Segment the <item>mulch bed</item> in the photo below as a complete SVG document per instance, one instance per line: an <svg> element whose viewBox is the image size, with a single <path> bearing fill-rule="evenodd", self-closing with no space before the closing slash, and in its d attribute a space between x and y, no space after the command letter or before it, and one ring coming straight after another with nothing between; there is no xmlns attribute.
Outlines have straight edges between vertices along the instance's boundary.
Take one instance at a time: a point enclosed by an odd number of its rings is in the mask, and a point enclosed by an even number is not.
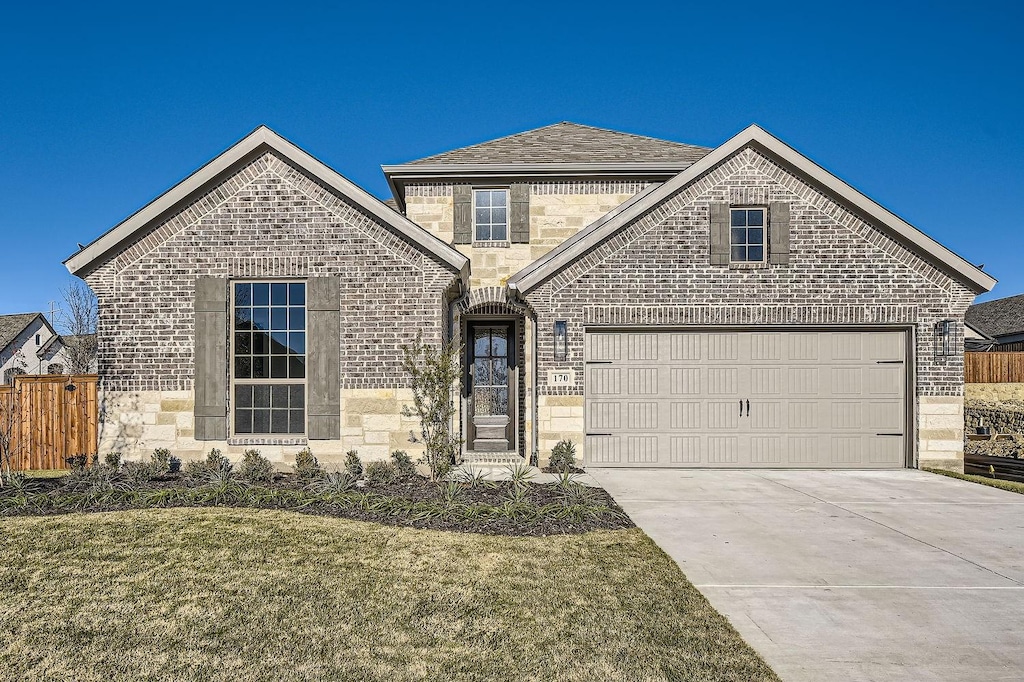
<svg viewBox="0 0 1024 682"><path fill-rule="evenodd" d="M619 529L635 527L630 519L603 489L589 488L589 507L606 507L600 515L588 515L582 519L560 518L550 515L527 519L520 519L503 516L468 518L456 514L424 518L412 518L369 509L356 505L317 501L297 507L270 504L222 503L174 503L166 506L179 507L227 507L289 509L300 513L345 518L391 525L426 529L510 536L540 536L582 533L595 530ZM368 483L352 490L381 498L390 498L413 502L442 502L445 486L417 476L388 483ZM489 481L475 486L459 484L459 504L469 507L477 506L500 507L508 501L515 487L512 481ZM532 507L559 504L563 494L555 485L527 483L526 498ZM94 503L84 508L71 509L64 507L49 508L39 512L46 515L87 512L102 512L155 507L113 503ZM177 489L197 490L201 487L188 485L179 475L167 475L151 481L144 490ZM66 492L63 479L36 479L32 494L58 496ZM273 482L261 484L259 488L277 490L304 490L295 474L277 474Z"/></svg>

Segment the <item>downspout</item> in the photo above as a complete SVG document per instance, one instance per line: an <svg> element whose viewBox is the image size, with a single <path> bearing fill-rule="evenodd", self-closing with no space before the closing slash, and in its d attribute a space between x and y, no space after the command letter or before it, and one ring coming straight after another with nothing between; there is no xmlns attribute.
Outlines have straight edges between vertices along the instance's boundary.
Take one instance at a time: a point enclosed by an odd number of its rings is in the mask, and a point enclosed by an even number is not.
<svg viewBox="0 0 1024 682"><path fill-rule="evenodd" d="M468 299L470 291L465 279L459 278L459 289L463 293L449 302L447 313L447 325L449 333L449 343L455 340L455 318L454 309ZM464 376L464 362L463 355L460 351L460 380L456 389L459 408L458 415L458 432L460 441L464 434L465 410L466 406L463 397L463 390L462 383ZM463 453L463 448L460 444L459 461L462 461Z"/></svg>
<svg viewBox="0 0 1024 682"><path fill-rule="evenodd" d="M534 316L533 323L532 346L532 371L531 394L531 443L532 451L529 463L533 466L539 466L539 453L538 440L539 436L538 413L538 380L539 374L538 367L539 363L538 350L538 326L536 316ZM519 302L524 303L520 295L520 291L515 283L508 283L508 287L513 298Z"/></svg>

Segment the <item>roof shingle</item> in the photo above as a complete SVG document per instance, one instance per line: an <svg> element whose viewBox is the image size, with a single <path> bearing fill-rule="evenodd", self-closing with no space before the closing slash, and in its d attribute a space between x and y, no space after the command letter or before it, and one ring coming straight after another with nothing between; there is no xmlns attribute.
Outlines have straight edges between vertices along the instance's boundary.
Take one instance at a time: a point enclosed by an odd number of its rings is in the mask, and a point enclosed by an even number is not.
<svg viewBox="0 0 1024 682"><path fill-rule="evenodd" d="M708 154L712 149L703 147L599 128L568 122L554 124L415 160L401 165L410 166L421 165L511 163L578 163L661 162L691 164Z"/></svg>
<svg viewBox="0 0 1024 682"><path fill-rule="evenodd" d="M1009 336L1024 333L1024 294L1012 296L976 304L969 307L966 314L966 321L972 327L991 337Z"/></svg>
<svg viewBox="0 0 1024 682"><path fill-rule="evenodd" d="M0 315L0 350L5 349L40 313L20 313L16 314Z"/></svg>

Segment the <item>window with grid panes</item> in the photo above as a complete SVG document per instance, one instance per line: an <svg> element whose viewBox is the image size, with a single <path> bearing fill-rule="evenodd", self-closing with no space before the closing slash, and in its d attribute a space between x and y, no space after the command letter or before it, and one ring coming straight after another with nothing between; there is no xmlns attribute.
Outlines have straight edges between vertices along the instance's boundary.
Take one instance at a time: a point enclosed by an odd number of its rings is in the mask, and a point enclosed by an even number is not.
<svg viewBox="0 0 1024 682"><path fill-rule="evenodd" d="M241 435L261 435L304 434L306 429L306 289L305 282L254 281L233 283L232 312L232 393L233 433Z"/></svg>

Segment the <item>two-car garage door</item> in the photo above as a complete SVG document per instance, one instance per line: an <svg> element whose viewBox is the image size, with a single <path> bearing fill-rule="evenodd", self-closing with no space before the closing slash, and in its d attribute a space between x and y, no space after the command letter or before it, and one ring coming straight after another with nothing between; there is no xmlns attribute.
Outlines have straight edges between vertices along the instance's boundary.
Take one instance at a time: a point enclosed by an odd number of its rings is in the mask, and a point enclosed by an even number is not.
<svg viewBox="0 0 1024 682"><path fill-rule="evenodd" d="M896 468L905 466L906 410L906 339L904 331L743 331L701 332L638 330L586 332L585 382L586 458L591 466L628 467Z"/></svg>

